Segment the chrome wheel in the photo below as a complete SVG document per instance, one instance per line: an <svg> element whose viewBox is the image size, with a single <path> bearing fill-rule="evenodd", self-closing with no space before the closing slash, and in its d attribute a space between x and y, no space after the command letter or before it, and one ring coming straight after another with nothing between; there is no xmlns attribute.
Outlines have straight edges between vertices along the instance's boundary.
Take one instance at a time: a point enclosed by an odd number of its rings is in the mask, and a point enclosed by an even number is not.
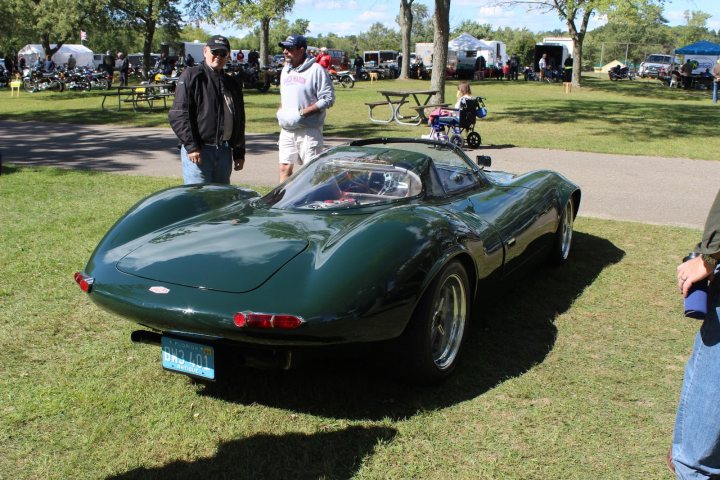
<svg viewBox="0 0 720 480"><path fill-rule="evenodd" d="M443 370L452 365L459 351L465 328L465 321L467 313L467 292L463 281L457 273L447 277L440 289L431 313L432 322L431 326L430 339L433 361L438 368Z"/></svg>
<svg viewBox="0 0 720 480"><path fill-rule="evenodd" d="M555 264L562 264L568 259L571 248L573 230L574 214L574 206L572 200L568 200L562 213L556 234L555 243L552 254L551 259Z"/></svg>
<svg viewBox="0 0 720 480"><path fill-rule="evenodd" d="M409 377L420 383L435 383L448 377L454 370L457 365L469 319L470 307L470 283L465 269L459 261L452 261L438 274L429 286L419 303L401 340L402 366L404 370L404 377Z"/></svg>

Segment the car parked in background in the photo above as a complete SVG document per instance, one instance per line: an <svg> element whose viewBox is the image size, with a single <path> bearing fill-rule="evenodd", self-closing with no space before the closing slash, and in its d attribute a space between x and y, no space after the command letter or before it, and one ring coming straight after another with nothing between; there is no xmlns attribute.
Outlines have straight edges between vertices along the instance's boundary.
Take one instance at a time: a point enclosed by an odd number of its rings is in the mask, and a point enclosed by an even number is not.
<svg viewBox="0 0 720 480"><path fill-rule="evenodd" d="M671 71L673 66L677 64L677 60L675 56L664 54L649 54L646 58L640 65L637 73L641 78L650 77L657 78L661 71L668 73Z"/></svg>

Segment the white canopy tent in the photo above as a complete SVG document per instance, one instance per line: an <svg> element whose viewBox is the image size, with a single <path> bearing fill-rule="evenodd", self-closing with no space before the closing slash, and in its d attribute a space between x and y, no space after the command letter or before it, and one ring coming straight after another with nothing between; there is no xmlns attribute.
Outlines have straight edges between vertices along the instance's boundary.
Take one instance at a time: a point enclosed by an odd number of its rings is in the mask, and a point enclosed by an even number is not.
<svg viewBox="0 0 720 480"><path fill-rule="evenodd" d="M93 51L83 45L69 44L63 44L52 57L53 61L58 65L66 64L71 53L76 60L76 65L81 66L93 66ZM30 65L39 58L44 58L45 54L42 45L38 44L28 44L18 52L18 57L24 57L27 65ZM52 43L51 48L56 47Z"/></svg>
<svg viewBox="0 0 720 480"><path fill-rule="evenodd" d="M454 39L449 42L448 45L449 50L462 51L468 51L489 50L493 48L486 43L476 38L469 34L464 32Z"/></svg>

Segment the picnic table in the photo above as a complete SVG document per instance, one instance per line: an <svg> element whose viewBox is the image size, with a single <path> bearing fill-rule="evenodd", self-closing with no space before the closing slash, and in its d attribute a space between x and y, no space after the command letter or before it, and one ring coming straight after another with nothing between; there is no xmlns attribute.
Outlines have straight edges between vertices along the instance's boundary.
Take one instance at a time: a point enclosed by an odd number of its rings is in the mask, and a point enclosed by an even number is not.
<svg viewBox="0 0 720 480"><path fill-rule="evenodd" d="M419 125L424 122L427 122L426 109L447 107L449 104L430 104L430 99L439 92L435 90L395 91L383 90L378 92L385 97L385 101L367 102L369 117L372 122L386 124L394 121L399 124L404 125ZM373 114L374 109L386 105L389 109L389 115L388 119L375 117ZM411 104L407 107L416 113L407 115L400 112L401 108L406 104Z"/></svg>
<svg viewBox="0 0 720 480"><path fill-rule="evenodd" d="M101 105L101 110L106 111L111 110L104 105L109 98L117 98L117 106L116 111L121 110L123 104L131 104L134 111L138 111L145 110L146 106L148 111L152 111L155 102L162 101L162 108L167 108L167 98L174 96L174 94L170 89L175 85L171 84L142 84L138 85L111 87L108 91L102 94L103 99Z"/></svg>

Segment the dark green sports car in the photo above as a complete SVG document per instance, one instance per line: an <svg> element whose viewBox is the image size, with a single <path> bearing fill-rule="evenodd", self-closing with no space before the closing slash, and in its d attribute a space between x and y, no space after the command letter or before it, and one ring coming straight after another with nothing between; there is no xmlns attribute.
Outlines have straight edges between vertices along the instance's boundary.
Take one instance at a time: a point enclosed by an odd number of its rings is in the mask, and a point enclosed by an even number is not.
<svg viewBox="0 0 720 480"><path fill-rule="evenodd" d="M133 341L160 344L163 368L208 380L222 377L223 365L240 359L248 364L275 358L282 367L290 367L294 351L314 347L390 340L409 375L424 382L445 379L455 369L480 283L498 280L539 255L562 264L569 256L573 224L580 202L580 188L555 172L537 171L521 175L493 171L471 161L463 151L451 145L428 140L378 139L359 141L330 149L263 197L253 191L229 185L180 186L161 191L139 202L110 229L75 280L97 305L146 327L131 334Z"/></svg>

